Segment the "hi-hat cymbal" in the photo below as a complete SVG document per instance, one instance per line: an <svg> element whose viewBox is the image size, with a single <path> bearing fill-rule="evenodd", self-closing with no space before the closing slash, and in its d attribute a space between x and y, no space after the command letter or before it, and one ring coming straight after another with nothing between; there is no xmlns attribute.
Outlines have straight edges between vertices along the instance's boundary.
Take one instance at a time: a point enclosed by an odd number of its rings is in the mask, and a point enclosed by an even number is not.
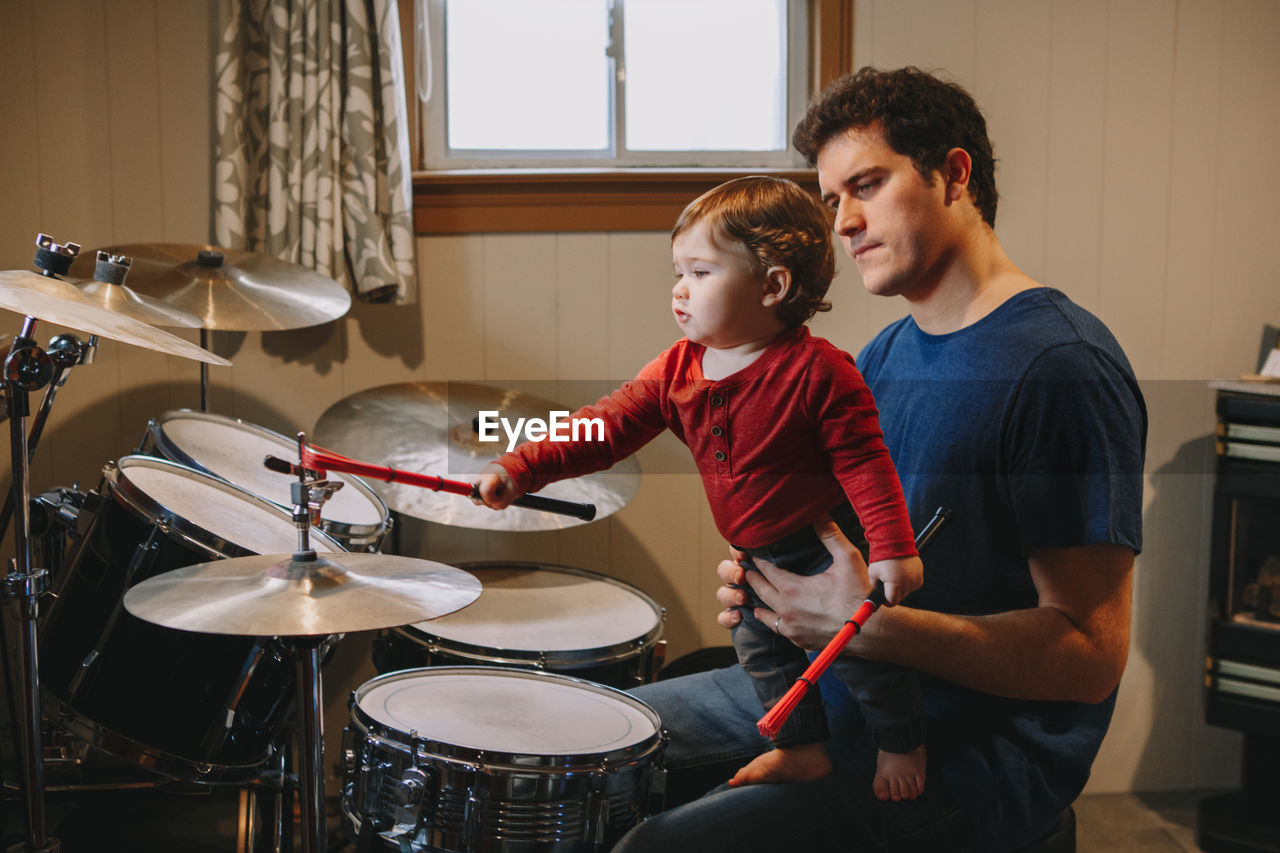
<svg viewBox="0 0 1280 853"><path fill-rule="evenodd" d="M549 412L572 408L527 394L495 387L457 382L391 384L359 392L336 403L321 415L314 432L314 443L350 457L405 470L466 480L504 452L507 441L481 442L472 424L480 411L499 411L504 418L549 418ZM390 508L409 516L453 526L500 531L538 531L559 529L586 523L576 518L514 507L497 512L455 495L369 479L368 483ZM640 470L635 458L629 458L602 472L551 484L538 494L597 505L596 519L605 517L626 505L638 491Z"/></svg>
<svg viewBox="0 0 1280 853"><path fill-rule="evenodd" d="M83 296L93 303L114 313L124 315L151 325L184 328L201 328L201 320L193 314L153 298L136 292L126 285L91 280L75 283Z"/></svg>
<svg viewBox="0 0 1280 853"><path fill-rule="evenodd" d="M24 270L0 271L0 308L73 329L176 356L223 366L231 365L229 361L190 342L128 316L116 313L92 303L72 283Z"/></svg>
<svg viewBox="0 0 1280 853"><path fill-rule="evenodd" d="M481 583L470 573L442 564L420 559L365 552L318 555L314 562L297 561L290 555L256 555L196 564L152 577L132 587L123 598L126 609L140 619L171 628L205 633L256 636L313 636L387 628L441 616L469 605L481 594Z"/></svg>
<svg viewBox="0 0 1280 853"><path fill-rule="evenodd" d="M106 247L101 251L133 258L128 283L136 290L196 316L204 329L235 331L264 331L302 328L322 324L344 316L351 306L351 295L336 281L313 270L261 254L207 245L169 244L134 244ZM71 266L71 274L84 278L92 277L92 253L82 253Z"/></svg>

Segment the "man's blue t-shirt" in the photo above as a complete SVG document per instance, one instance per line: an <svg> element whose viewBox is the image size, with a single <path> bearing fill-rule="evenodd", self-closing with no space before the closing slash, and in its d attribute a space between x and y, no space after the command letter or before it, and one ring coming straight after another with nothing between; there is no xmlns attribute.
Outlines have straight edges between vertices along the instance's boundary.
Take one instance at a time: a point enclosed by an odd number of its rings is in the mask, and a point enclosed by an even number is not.
<svg viewBox="0 0 1280 853"><path fill-rule="evenodd" d="M947 335L926 335L909 316L887 327L857 356L857 365L875 396L885 440L899 473L915 530L920 530L940 505L954 512L926 551L924 586L904 602L912 607L962 614L981 614L1034 607L1038 599L1027 568L1027 554L1039 549L1114 543L1140 551L1146 409L1132 369L1116 340L1100 321L1053 288L1041 287L1018 293L973 325ZM1116 694L1099 704L1017 701L979 693L940 679L922 676L928 715L929 772L939 774L973 821L979 837L992 849L1023 846L1048 830L1059 812L1080 793L1111 717Z"/></svg>

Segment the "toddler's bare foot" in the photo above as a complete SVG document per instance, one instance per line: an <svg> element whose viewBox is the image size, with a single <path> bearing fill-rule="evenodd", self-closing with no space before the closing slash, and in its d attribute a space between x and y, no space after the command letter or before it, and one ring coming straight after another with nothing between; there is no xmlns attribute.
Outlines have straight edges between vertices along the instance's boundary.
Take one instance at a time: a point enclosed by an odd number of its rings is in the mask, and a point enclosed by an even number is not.
<svg viewBox="0 0 1280 853"><path fill-rule="evenodd" d="M881 801L897 801L914 799L923 793L926 773L926 747L922 745L907 753L895 753L879 750L877 758L877 769L873 784L874 795Z"/></svg>
<svg viewBox="0 0 1280 853"><path fill-rule="evenodd" d="M737 771L728 784L732 787L769 782L807 781L821 778L832 772L833 766L824 743L814 743L778 748L762 754Z"/></svg>

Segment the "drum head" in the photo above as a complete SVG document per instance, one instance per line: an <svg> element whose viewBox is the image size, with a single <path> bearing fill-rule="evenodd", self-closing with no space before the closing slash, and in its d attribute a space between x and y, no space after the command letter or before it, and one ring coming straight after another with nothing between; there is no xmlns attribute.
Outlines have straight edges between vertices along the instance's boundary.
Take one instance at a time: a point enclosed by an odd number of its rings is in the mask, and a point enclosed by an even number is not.
<svg viewBox="0 0 1280 853"><path fill-rule="evenodd" d="M469 750L529 756L590 756L626 750L656 738L660 725L656 714L647 705L623 692L565 676L491 667L437 667L390 673L367 682L354 692L354 706L379 727L406 737L414 731L422 740Z"/></svg>
<svg viewBox="0 0 1280 853"><path fill-rule="evenodd" d="M175 534L220 556L291 553L298 548L298 532L289 513L257 496L213 476L153 457L135 455L122 457L118 462L106 465L104 487L118 501L148 520L161 521ZM309 543L317 552L341 552L343 547L322 532L312 529Z"/></svg>
<svg viewBox="0 0 1280 853"><path fill-rule="evenodd" d="M542 652L571 652L607 649L656 639L664 617L661 607L643 592L623 582L594 573L569 567L529 563L484 562L459 565L479 578L483 591L479 599L465 610L410 626L414 631L441 639L447 647L463 646L478 650Z"/></svg>
<svg viewBox="0 0 1280 853"><path fill-rule="evenodd" d="M291 507L291 477L268 470L262 463L265 456L270 455L292 461L298 458L297 442L266 428L214 414L184 410L165 412L152 427L152 434L159 449L168 458L227 480L282 507ZM344 484L322 508L322 518L344 524L375 527L384 523L388 514L385 506L370 487L354 477L338 473L330 473L326 477Z"/></svg>

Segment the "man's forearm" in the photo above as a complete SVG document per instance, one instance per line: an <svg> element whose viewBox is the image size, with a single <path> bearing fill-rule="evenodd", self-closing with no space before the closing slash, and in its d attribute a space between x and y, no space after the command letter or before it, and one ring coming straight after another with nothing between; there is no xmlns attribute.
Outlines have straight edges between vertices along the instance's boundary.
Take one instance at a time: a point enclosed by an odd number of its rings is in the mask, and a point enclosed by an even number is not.
<svg viewBox="0 0 1280 853"><path fill-rule="evenodd" d="M1063 612L1045 607L980 616L960 616L900 607L882 609L869 623L866 631L848 649L872 658L911 667L987 693L1021 699L1097 702L1105 698L1115 687L1123 667L1123 655L1117 664L1115 640L1100 642L1079 630Z"/></svg>

